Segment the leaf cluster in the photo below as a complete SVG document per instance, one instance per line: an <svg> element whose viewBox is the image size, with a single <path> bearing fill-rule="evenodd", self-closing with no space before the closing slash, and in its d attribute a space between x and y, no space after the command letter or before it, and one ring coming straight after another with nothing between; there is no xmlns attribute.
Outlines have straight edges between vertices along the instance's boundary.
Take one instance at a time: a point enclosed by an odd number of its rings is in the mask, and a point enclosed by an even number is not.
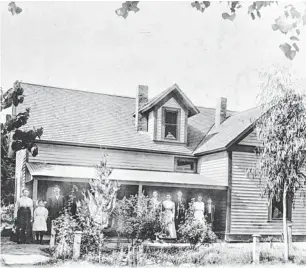
<svg viewBox="0 0 306 268"><path fill-rule="evenodd" d="M137 6L139 2L140 1L126 1L122 3L122 7L118 9L115 11L117 15L123 17L125 19L126 19L130 11L133 11L135 13L139 11L140 10Z"/></svg>
<svg viewBox="0 0 306 268"><path fill-rule="evenodd" d="M7 204L14 201L14 168L15 152L26 148L34 157L38 154L38 147L34 142L36 138L40 138L43 133L43 128L28 130L24 130L18 129L27 124L30 114L30 110L28 107L25 112L21 112L14 116L6 115L6 123L1 123L1 185L2 183L1 192L1 201ZM24 90L19 81L16 81L11 89L7 90L4 94L1 90L1 110L9 108L13 106L17 106L24 102Z"/></svg>

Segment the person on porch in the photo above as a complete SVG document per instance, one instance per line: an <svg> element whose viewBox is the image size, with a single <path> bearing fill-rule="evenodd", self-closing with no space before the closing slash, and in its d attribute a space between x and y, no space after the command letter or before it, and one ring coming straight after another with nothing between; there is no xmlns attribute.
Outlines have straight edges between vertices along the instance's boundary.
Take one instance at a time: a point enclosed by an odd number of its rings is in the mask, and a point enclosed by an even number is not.
<svg viewBox="0 0 306 268"><path fill-rule="evenodd" d="M47 230L47 225L48 211L45 207L45 205L43 200L39 200L38 202L38 206L34 211L34 217L33 230L36 234L36 242L42 244L44 234Z"/></svg>
<svg viewBox="0 0 306 268"><path fill-rule="evenodd" d="M158 199L158 191L154 190L152 194L151 203L152 206L155 211L159 209L160 209L160 205L161 203Z"/></svg>
<svg viewBox="0 0 306 268"><path fill-rule="evenodd" d="M17 201L15 205L14 216L16 224L17 234L17 243L19 244L24 243L28 243L32 242L32 228L31 223L33 220L33 201L32 199L28 197L29 193L29 190L25 187L22 191L22 195Z"/></svg>
<svg viewBox="0 0 306 268"><path fill-rule="evenodd" d="M186 202L181 191L178 191L177 194L177 199L175 202L175 226L176 230L179 230L180 225L184 224L185 220L186 208Z"/></svg>
<svg viewBox="0 0 306 268"><path fill-rule="evenodd" d="M65 198L60 193L60 187L57 185L55 185L53 189L53 194L48 200L47 204L47 208L49 212L48 223L48 232L52 231L51 230L51 225L52 221L59 217L62 211L65 206Z"/></svg>
<svg viewBox="0 0 306 268"><path fill-rule="evenodd" d="M214 217L215 211L215 207L212 203L212 199L210 198L208 198L207 203L206 210L207 222L209 225L210 223L213 229Z"/></svg>
<svg viewBox="0 0 306 268"><path fill-rule="evenodd" d="M205 205L203 201L201 200L203 199L201 195L198 195L197 200L197 201L193 203L194 215L195 220L203 224L205 223L204 213L205 211Z"/></svg>
<svg viewBox="0 0 306 268"><path fill-rule="evenodd" d="M172 194L168 193L166 195L166 201L165 199L162 203L163 217L162 219L165 226L165 230L166 232L167 238L176 239L177 237L176 232L174 219L175 215L175 205L173 201L171 201L171 195Z"/></svg>

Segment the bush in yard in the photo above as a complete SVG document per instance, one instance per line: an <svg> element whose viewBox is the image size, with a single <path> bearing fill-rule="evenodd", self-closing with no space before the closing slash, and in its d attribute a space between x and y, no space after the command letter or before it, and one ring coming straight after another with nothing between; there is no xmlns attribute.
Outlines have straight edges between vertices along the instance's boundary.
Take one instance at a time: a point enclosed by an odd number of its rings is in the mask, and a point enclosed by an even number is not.
<svg viewBox="0 0 306 268"><path fill-rule="evenodd" d="M83 193L82 198L76 202L75 187L73 189L70 195L68 207L64 209L64 213L55 221L55 228L57 233L55 253L55 257L60 258L69 258L72 256L73 242L75 231L82 231L81 250L81 255L93 254L100 257L103 249L104 239L104 232L108 225L108 221L114 207L119 186L117 182L111 181L107 178L112 171L106 167L106 162L104 158L97 167L97 177L89 181L89 190L84 190ZM72 215L72 206L77 202L77 210L76 215Z"/></svg>
<svg viewBox="0 0 306 268"><path fill-rule="evenodd" d="M69 197L68 206L64 208L62 214L56 219L53 222L54 229L56 233L56 238L55 242L56 246L53 253L54 256L59 259L68 259L72 257L73 251L74 233L78 228L78 224L76 220L73 216L71 212L71 208L74 198L73 193L73 189Z"/></svg>
<svg viewBox="0 0 306 268"><path fill-rule="evenodd" d="M185 223L179 227L179 231L182 237L182 241L190 243L193 249L195 249L196 245L198 245L209 244L217 241L217 237L216 235L212 230L211 226L206 223L206 221L202 223L194 219L194 211L192 208L192 204L187 211Z"/></svg>
<svg viewBox="0 0 306 268"><path fill-rule="evenodd" d="M136 195L128 198L124 198L117 202L116 208L114 211L114 216L116 220L116 230L118 234L127 237L132 244L132 246L140 243L147 239L154 240L156 236L156 234L162 232L161 214L161 210L155 210L153 206L150 201L150 198L143 195L138 196Z"/></svg>
<svg viewBox="0 0 306 268"><path fill-rule="evenodd" d="M5 206L1 206L0 210L1 216L1 233L2 235L2 231L7 227L13 227L14 223L14 206L12 203L11 205Z"/></svg>

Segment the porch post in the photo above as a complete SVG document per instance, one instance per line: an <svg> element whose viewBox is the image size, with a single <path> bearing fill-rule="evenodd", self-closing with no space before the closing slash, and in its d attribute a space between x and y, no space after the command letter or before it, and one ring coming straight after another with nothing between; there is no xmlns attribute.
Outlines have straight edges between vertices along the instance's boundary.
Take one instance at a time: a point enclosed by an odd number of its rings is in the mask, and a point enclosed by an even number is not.
<svg viewBox="0 0 306 268"><path fill-rule="evenodd" d="M232 153L230 150L228 153L228 184L227 193L226 212L226 225L225 236L225 240L228 241L231 227L231 196L232 178Z"/></svg>
<svg viewBox="0 0 306 268"><path fill-rule="evenodd" d="M253 237L253 263L255 264L259 264L260 256L260 245L259 247L260 239L260 235L258 234L254 234Z"/></svg>
<svg viewBox="0 0 306 268"><path fill-rule="evenodd" d="M33 200L36 200L37 202L37 197L38 185L38 181L33 175Z"/></svg>
<svg viewBox="0 0 306 268"><path fill-rule="evenodd" d="M142 183L139 183L138 192L138 198L142 193L142 185L143 187Z"/></svg>

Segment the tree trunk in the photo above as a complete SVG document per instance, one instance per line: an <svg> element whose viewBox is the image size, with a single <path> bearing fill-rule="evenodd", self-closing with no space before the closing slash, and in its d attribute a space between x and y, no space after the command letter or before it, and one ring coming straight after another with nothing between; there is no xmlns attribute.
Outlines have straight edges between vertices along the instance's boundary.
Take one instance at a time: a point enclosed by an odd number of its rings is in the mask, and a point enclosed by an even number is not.
<svg viewBox="0 0 306 268"><path fill-rule="evenodd" d="M283 228L284 246L284 261L287 262L289 258L289 253L288 236L287 219L287 191L286 186L283 193Z"/></svg>

